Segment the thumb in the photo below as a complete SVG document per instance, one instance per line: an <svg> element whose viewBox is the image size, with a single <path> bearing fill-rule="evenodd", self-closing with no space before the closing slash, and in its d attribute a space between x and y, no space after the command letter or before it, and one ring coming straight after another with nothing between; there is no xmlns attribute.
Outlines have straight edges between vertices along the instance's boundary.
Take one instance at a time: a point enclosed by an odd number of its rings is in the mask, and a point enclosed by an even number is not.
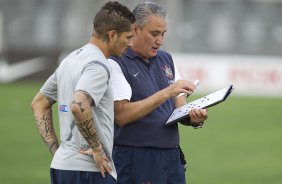
<svg viewBox="0 0 282 184"><path fill-rule="evenodd" d="M82 154L87 155L93 155L88 151L90 150L80 149L80 151L78 151Z"/></svg>

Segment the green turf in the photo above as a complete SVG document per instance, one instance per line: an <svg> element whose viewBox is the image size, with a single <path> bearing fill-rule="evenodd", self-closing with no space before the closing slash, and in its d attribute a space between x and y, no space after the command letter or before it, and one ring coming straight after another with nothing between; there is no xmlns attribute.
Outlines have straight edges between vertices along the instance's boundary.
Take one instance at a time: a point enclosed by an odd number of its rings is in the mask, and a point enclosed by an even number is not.
<svg viewBox="0 0 282 184"><path fill-rule="evenodd" d="M282 108L282 99L274 98L249 98L237 97L234 95L225 102L215 107L209 108L209 118L206 123L204 128L195 130L190 127L180 126L181 136L181 144L184 151L189 162L189 168L187 174L187 179L189 184L266 184L274 184L282 183L282 127L281 120L278 119ZM0 91L1 103L0 110L1 114L0 119L0 184L18 184L22 183L33 184L49 184L49 168L51 157L46 147L43 143L35 127L30 105L31 100L39 89L42 84L16 83L18 84L0 85Z"/></svg>
<svg viewBox="0 0 282 184"><path fill-rule="evenodd" d="M282 183L282 161L281 157L282 153L282 126L279 114L281 114L282 106L282 99L268 98L242 98L232 96L227 101L215 107L209 108L209 117L203 129L194 129L187 127L181 126L181 144L186 154L190 164L187 177L188 183L195 184L205 184L209 183L216 184L251 184L271 184Z"/></svg>

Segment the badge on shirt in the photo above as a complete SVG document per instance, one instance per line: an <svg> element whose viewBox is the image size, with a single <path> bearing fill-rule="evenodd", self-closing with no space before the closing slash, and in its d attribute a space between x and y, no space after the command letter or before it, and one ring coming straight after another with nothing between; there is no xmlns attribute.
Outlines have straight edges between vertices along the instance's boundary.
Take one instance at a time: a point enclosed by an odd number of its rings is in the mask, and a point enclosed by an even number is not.
<svg viewBox="0 0 282 184"><path fill-rule="evenodd" d="M59 107L59 111L62 112L68 112L68 108L67 105L60 105Z"/></svg>
<svg viewBox="0 0 282 184"><path fill-rule="evenodd" d="M173 77L173 73L170 67L166 65L163 65L165 66L161 68L165 71L165 75L169 78L172 79Z"/></svg>

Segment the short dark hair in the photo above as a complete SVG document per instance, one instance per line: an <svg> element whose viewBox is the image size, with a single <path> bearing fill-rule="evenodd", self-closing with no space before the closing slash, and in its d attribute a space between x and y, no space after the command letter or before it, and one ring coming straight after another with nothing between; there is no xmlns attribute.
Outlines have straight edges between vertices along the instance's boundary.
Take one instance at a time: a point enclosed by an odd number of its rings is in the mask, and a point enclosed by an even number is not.
<svg viewBox="0 0 282 184"><path fill-rule="evenodd" d="M99 35L100 35L103 40L108 41L108 37L107 35L108 31L113 30L114 30L119 34L123 32L130 31L132 23L133 25L135 21L135 19L133 13L125 6L120 3L116 1L109 1L102 7L96 15L93 22L93 28L95 32Z"/></svg>

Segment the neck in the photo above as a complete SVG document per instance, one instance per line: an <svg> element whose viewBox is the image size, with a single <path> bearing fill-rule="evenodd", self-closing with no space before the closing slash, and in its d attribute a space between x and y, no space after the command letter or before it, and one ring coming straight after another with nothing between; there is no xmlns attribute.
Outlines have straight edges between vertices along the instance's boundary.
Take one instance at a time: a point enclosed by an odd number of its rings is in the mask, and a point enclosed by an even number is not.
<svg viewBox="0 0 282 184"><path fill-rule="evenodd" d="M130 48L141 58L145 61L145 62L150 63L150 58L143 55L141 51L142 50L137 49L139 48L135 46L135 48L133 43L133 47Z"/></svg>
<svg viewBox="0 0 282 184"><path fill-rule="evenodd" d="M106 58L109 58L110 55L108 47L108 44L96 35L94 34L91 38L89 42L90 43L96 45L103 53Z"/></svg>

